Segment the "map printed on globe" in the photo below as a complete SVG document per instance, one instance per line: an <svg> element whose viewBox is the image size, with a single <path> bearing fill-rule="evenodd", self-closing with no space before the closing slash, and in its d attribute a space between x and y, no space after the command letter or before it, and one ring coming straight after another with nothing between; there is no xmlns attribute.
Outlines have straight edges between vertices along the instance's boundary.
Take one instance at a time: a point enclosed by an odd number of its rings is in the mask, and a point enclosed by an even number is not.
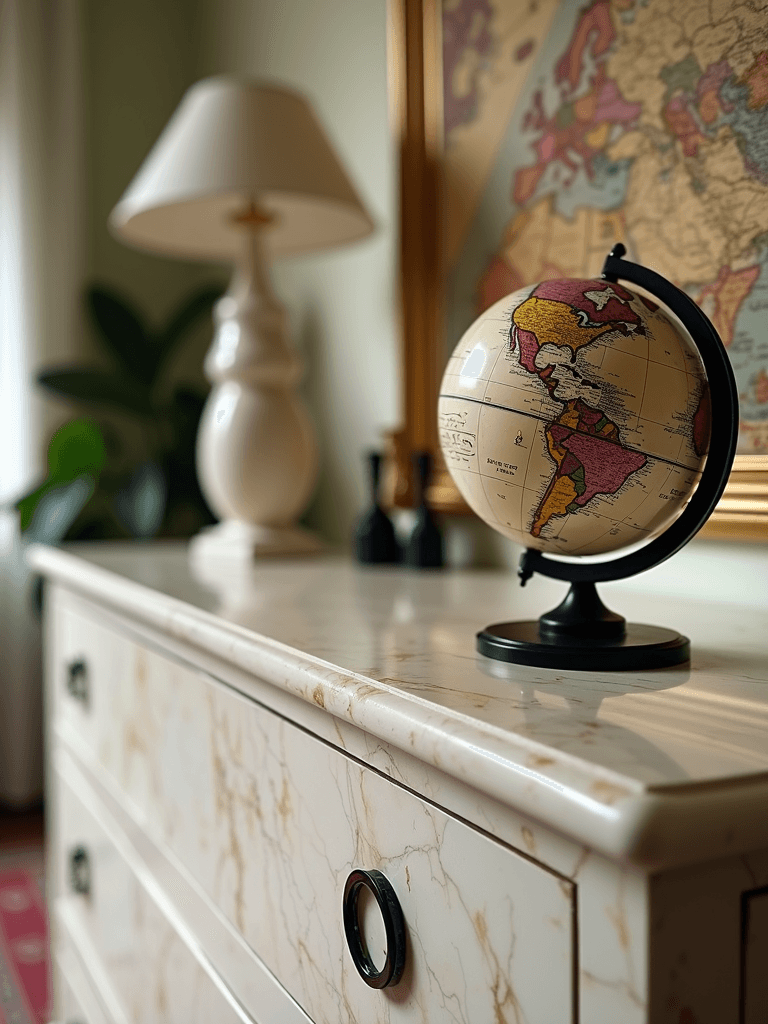
<svg viewBox="0 0 768 1024"><path fill-rule="evenodd" d="M484 521L523 546L571 556L605 553L655 537L680 514L697 483L706 457L710 434L709 390L700 356L684 330L654 302L620 284L601 279L550 280L515 292L496 303L468 329L453 353L442 380L438 409L441 447L449 470L466 501Z"/></svg>
<svg viewBox="0 0 768 1024"><path fill-rule="evenodd" d="M626 244L629 259L656 271L692 296L712 320L728 350L738 385L740 412L739 452L768 453L768 3L762 0L442 0L446 286L446 332L449 350L478 314L505 295L541 280L598 276L606 253L617 240Z"/></svg>

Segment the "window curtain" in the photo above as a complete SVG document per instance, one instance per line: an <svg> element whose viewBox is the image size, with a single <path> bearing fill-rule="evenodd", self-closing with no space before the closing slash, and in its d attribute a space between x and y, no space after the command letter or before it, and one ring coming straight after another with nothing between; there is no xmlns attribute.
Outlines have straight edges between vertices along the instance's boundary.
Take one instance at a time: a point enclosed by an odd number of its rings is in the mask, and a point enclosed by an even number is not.
<svg viewBox="0 0 768 1024"><path fill-rule="evenodd" d="M10 504L43 475L47 441L65 411L44 400L33 384L39 367L62 362L73 356L80 344L79 297L82 276L83 192L80 0L0 0L0 802L20 806L33 802L42 795L43 773L40 628L32 607L30 575L25 565L16 514Z"/></svg>

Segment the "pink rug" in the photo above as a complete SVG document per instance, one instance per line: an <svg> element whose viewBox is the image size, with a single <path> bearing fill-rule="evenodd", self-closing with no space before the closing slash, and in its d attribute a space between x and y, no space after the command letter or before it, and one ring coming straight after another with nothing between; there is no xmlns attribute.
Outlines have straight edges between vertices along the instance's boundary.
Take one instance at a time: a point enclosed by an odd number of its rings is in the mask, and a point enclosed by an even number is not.
<svg viewBox="0 0 768 1024"><path fill-rule="evenodd" d="M49 957L47 916L44 895L43 859L39 850L3 855L0 859L0 1024L46 1024L49 1011Z"/></svg>

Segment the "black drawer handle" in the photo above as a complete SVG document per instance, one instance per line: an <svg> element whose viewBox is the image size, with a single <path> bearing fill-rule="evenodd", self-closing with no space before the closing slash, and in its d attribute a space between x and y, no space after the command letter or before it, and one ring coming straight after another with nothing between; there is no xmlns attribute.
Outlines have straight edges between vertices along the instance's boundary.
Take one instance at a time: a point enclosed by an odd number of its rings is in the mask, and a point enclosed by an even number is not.
<svg viewBox="0 0 768 1024"><path fill-rule="evenodd" d="M346 880L343 897L343 919L346 938L349 950L358 973L370 987L380 989L397 984L403 974L406 952L406 934L402 911L393 887L385 876L379 871L354 870ZM375 898L383 919L387 941L385 962L381 970L377 970L369 955L365 941L361 933L358 911L359 896L363 887L367 888Z"/></svg>
<svg viewBox="0 0 768 1024"><path fill-rule="evenodd" d="M89 895L91 890L91 876L90 859L87 850L82 846L78 846L70 853L70 886L73 892L80 895Z"/></svg>
<svg viewBox="0 0 768 1024"><path fill-rule="evenodd" d="M86 662L82 659L76 659L67 664L67 679L66 683L69 694L75 699L81 702L82 704L87 705L89 696L88 687L88 671Z"/></svg>

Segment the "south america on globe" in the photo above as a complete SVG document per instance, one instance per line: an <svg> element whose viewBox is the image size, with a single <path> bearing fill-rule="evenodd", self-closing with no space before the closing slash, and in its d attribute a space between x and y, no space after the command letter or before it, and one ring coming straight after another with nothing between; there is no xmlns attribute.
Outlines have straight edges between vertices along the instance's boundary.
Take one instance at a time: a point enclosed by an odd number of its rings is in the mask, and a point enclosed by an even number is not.
<svg viewBox="0 0 768 1024"><path fill-rule="evenodd" d="M599 279L548 280L515 292L498 301L475 321L456 346L442 380L438 409L440 444L449 470L467 503L487 524L526 547L551 554L580 556L607 553L658 537L681 513L699 481L710 444L710 394L702 359L684 327L647 296L614 281Z"/></svg>

